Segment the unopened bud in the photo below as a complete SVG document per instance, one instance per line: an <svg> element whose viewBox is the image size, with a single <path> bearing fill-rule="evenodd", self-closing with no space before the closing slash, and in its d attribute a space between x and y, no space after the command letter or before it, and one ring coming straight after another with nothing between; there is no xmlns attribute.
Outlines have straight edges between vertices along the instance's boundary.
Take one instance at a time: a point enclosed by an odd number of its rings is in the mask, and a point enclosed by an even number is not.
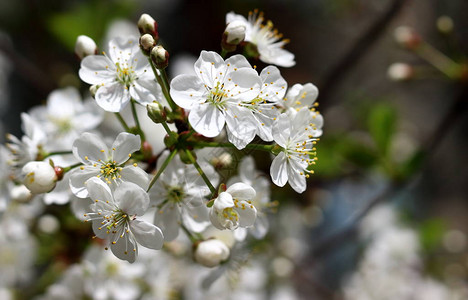
<svg viewBox="0 0 468 300"><path fill-rule="evenodd" d="M169 54L162 46L158 45L151 50L151 54L150 56L154 64L157 69L163 69L167 67L168 66Z"/></svg>
<svg viewBox="0 0 468 300"><path fill-rule="evenodd" d="M414 77L415 74L414 69L411 65L403 63L393 63L388 69L387 74L390 79L396 81L401 81L408 80Z"/></svg>
<svg viewBox="0 0 468 300"><path fill-rule="evenodd" d="M166 113L163 106L159 103L159 102L155 101L154 102L147 104L147 113L151 120L156 123L161 123L165 121L166 121Z"/></svg>
<svg viewBox="0 0 468 300"><path fill-rule="evenodd" d="M45 193L51 191L55 187L57 179L56 173L54 169L49 163L40 161L33 161L26 164L22 169L22 174L24 178L23 183L33 194Z"/></svg>
<svg viewBox="0 0 468 300"><path fill-rule="evenodd" d="M94 98L97 92L97 91L101 85L99 84L95 84L97 85L92 85L89 87L89 91L90 91L92 97Z"/></svg>
<svg viewBox="0 0 468 300"><path fill-rule="evenodd" d="M246 27L244 22L239 20L237 20L228 24L226 28L224 33L226 34L226 42L233 45L236 45L243 41L245 37L246 31Z"/></svg>
<svg viewBox="0 0 468 300"><path fill-rule="evenodd" d="M453 31L454 25L452 18L451 18L447 16L442 16L438 18L437 21L436 25L438 30L442 33L447 34L451 33Z"/></svg>
<svg viewBox="0 0 468 300"><path fill-rule="evenodd" d="M421 42L421 38L420 37L413 28L406 26L400 26L395 29L394 33L394 37L397 42L404 47L411 49L418 47Z"/></svg>
<svg viewBox="0 0 468 300"><path fill-rule="evenodd" d="M151 34L145 34L141 36L139 41L140 47L143 52L145 55L149 55L152 49L156 44L156 42Z"/></svg>
<svg viewBox="0 0 468 300"><path fill-rule="evenodd" d="M218 156L212 158L211 162L214 167L218 169L224 168L230 166L232 162L232 155L229 153L225 152Z"/></svg>
<svg viewBox="0 0 468 300"><path fill-rule="evenodd" d="M79 37L78 35L75 45L75 52L77 56L81 59L82 59L87 56L97 54L98 50L97 46L93 39L89 37L84 35L80 35Z"/></svg>
<svg viewBox="0 0 468 300"><path fill-rule="evenodd" d="M229 23L226 28L223 34L221 44L222 48L226 51L231 52L235 50L238 44L242 42L243 41L245 37L246 29L245 23L239 20L235 20L235 21Z"/></svg>
<svg viewBox="0 0 468 300"><path fill-rule="evenodd" d="M200 242L197 246L194 253L194 257L195 261L202 265L210 268L218 266L221 263L227 260L230 254L230 251L226 244L217 239L211 239Z"/></svg>
<svg viewBox="0 0 468 300"><path fill-rule="evenodd" d="M27 202L32 198L32 194L31 192L25 185L21 184L19 185L15 185L10 191L10 196L12 200L23 203Z"/></svg>
<svg viewBox="0 0 468 300"><path fill-rule="evenodd" d="M152 35L156 42L157 43L159 38L158 31L158 27L157 23L150 15L146 14L142 14L139 19L137 24L139 31L141 35L148 34Z"/></svg>

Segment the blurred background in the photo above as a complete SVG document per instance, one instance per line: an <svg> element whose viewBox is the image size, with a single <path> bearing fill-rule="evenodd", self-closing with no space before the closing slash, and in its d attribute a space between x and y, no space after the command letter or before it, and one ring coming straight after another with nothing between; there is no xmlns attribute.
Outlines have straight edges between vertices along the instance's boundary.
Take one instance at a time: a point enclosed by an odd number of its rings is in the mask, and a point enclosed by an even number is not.
<svg viewBox="0 0 468 300"><path fill-rule="evenodd" d="M262 298L300 299L467 299L468 259L467 237L468 229L468 116L466 112L468 97L468 2L464 0L342 0L202 1L174 0L14 1L0 0L0 141L5 143L4 133L22 136L20 113L44 102L53 89L72 85L86 93L88 88L78 77L79 61L73 50L77 36L84 33L103 46L110 29L118 33L129 22L135 24L141 13L149 13L158 23L161 42L170 54L170 63L197 58L201 50L220 51L220 39L225 27L225 14L231 11L247 16L249 11L258 8L290 42L284 47L296 55L296 67L279 69L289 85L311 82L319 88L319 109L325 118L324 133L317 147L318 161L305 193L298 195L288 186L281 189L273 186L272 199L278 201L276 212L271 215L272 229L261 249L274 258L266 264L268 279L265 286L275 282L286 282L288 289L279 293L265 292ZM62 258L65 265L79 260L79 254L59 249L40 251L43 259L34 266L39 269ZM258 168L269 174L270 158L258 156ZM44 291L53 279L38 280L35 292ZM50 237L38 236L39 249L49 247ZM261 69L266 65L258 61L251 61ZM178 72L170 65L170 75Z"/></svg>

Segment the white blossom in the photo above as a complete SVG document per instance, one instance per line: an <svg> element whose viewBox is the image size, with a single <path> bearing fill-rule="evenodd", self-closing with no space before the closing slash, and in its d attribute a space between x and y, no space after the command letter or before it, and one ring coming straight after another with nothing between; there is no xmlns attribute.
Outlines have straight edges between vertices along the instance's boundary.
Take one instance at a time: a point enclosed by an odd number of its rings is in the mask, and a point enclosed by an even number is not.
<svg viewBox="0 0 468 300"><path fill-rule="evenodd" d="M250 186L244 183L235 183L224 192L221 192L215 200L213 205L210 209L210 220L214 227L221 230L227 229L234 230L240 227L251 227L255 222L257 213L256 209L252 204L252 200L256 195L255 190Z"/></svg>
<svg viewBox="0 0 468 300"><path fill-rule="evenodd" d="M86 220L92 220L94 233L98 237L106 240L114 255L120 259L133 263L138 255L137 243L145 247L156 250L161 249L164 241L163 235L160 229L151 223L141 220L140 216L144 214L148 208L150 200L148 195L145 190L133 183L129 182L123 182L113 191L100 179L93 177L87 181L86 186L90 196L94 203L90 208L92 212L85 214Z"/></svg>
<svg viewBox="0 0 468 300"><path fill-rule="evenodd" d="M93 39L85 35L79 35L77 38L75 45L75 54L81 59L82 59L87 56L97 54L97 46Z"/></svg>
<svg viewBox="0 0 468 300"><path fill-rule="evenodd" d="M228 187L237 182L241 182L253 187L256 192L255 197L251 200L253 205L257 210L257 216L254 225L249 228L244 228L240 227L235 230L235 236L237 240L244 240L247 234L247 231L251 233L256 239L262 239L267 234L269 227L269 222L266 213L270 203L270 182L264 175L256 169L254 158L251 156L245 156L240 162L238 168L238 175L229 179L227 183Z"/></svg>
<svg viewBox="0 0 468 300"><path fill-rule="evenodd" d="M181 223L193 232L201 232L210 224L208 213L208 209L205 204L205 197L211 194L209 189L193 165L188 165L181 162L179 157L175 157L160 176L150 191L150 196L157 209L154 219L155 224L163 231L165 241L173 241L178 235ZM200 160L200 166L210 180L213 185L218 186L219 177L212 166ZM169 154L166 150L158 160L157 169L159 170Z"/></svg>
<svg viewBox="0 0 468 300"><path fill-rule="evenodd" d="M235 20L229 23L228 23L224 32L226 36L226 42L229 44L236 45L243 41L245 37L246 31L246 24L240 20Z"/></svg>
<svg viewBox="0 0 468 300"><path fill-rule="evenodd" d="M86 57L82 60L79 75L82 80L92 85L100 85L94 97L98 105L106 111L115 112L120 112L129 102L131 98L142 104L146 104L162 97L161 89L154 79L154 76L147 60L140 50L138 41L133 37L127 40L117 38L110 41L108 53L104 53L104 55L91 55Z"/></svg>
<svg viewBox="0 0 468 300"><path fill-rule="evenodd" d="M217 266L224 261L228 259L230 252L229 248L222 241L215 239L210 239L201 242L197 245L194 254L194 259L199 263L204 266L211 268Z"/></svg>
<svg viewBox="0 0 468 300"><path fill-rule="evenodd" d="M270 170L272 180L277 186L283 187L287 181L296 192L301 193L305 191L306 187L306 178L311 171L308 170L309 165L315 164L315 151L314 144L316 140L314 133L315 125L308 108L303 107L293 119L286 113L281 114L278 119L273 128L273 134L274 140L278 145L282 147L282 151L276 156L272 163Z"/></svg>
<svg viewBox="0 0 468 300"><path fill-rule="evenodd" d="M190 109L189 122L196 131L207 137L214 137L219 135L225 124L227 124L229 140L239 149L243 148L236 137L230 134L234 132L238 135L248 135L255 134L256 130L255 126L248 117L248 109L239 105L241 101L249 101L255 98L260 92L261 79L245 58L241 55L235 55L224 61L218 53L203 51L194 66L196 75L180 75L174 78L171 83L171 96L178 105L186 109Z"/></svg>
<svg viewBox="0 0 468 300"><path fill-rule="evenodd" d="M102 122L103 116L103 112L97 107L92 99L88 99L83 102L77 89L72 87L56 90L49 94L46 106L37 106L30 111L30 115L41 127L47 136L47 147L53 150L69 149L74 140L83 132L91 130L95 128Z"/></svg>
<svg viewBox="0 0 468 300"><path fill-rule="evenodd" d="M22 176L24 176L23 183L33 194L45 193L51 191L55 187L57 179L56 173L54 169L48 162L37 161L33 161L26 164L22 169Z"/></svg>
<svg viewBox="0 0 468 300"><path fill-rule="evenodd" d="M271 21L267 21L266 24L263 24L264 20L263 13L258 14L256 10L255 12L249 12L248 19L241 15L236 14L233 12L229 12L226 16L226 23L228 24L234 21L240 21L245 24L246 28L245 41L254 44L257 48L260 60L266 63L273 64L283 67L290 67L295 66L294 55L282 47L289 41L285 39L282 39L282 35L275 30Z"/></svg>
<svg viewBox="0 0 468 300"><path fill-rule="evenodd" d="M119 133L110 150L98 135L86 132L73 142L72 150L74 155L83 165L73 170L69 181L71 190L77 197L84 198L88 197L88 192L85 186L86 181L92 177L96 177L110 185L114 188L119 184L125 181L133 182L145 189L148 187L148 175L145 171L138 167L136 163L133 165L123 166L131 156L131 154L141 148L141 140L139 136L124 132Z"/></svg>

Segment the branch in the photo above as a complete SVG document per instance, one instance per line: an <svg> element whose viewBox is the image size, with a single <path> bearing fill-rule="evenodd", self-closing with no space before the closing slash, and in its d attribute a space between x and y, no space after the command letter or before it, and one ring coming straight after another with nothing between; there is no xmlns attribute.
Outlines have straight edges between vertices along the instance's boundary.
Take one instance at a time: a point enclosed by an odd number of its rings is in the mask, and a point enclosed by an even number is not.
<svg viewBox="0 0 468 300"><path fill-rule="evenodd" d="M330 95L337 85L339 81L343 80L349 72L359 61L362 58L384 31L393 18L399 13L403 6L408 0L394 0L383 14L377 17L372 25L357 40L347 53L340 59L326 76L322 83L319 85L320 93L319 98L321 106L321 110L330 105L330 102L326 100Z"/></svg>
<svg viewBox="0 0 468 300"><path fill-rule="evenodd" d="M415 172L404 182L393 182L378 195L368 201L366 205L356 214L351 218L348 224L337 230L332 234L318 241L312 249L311 254L311 258L317 258L327 253L334 248L352 237L357 233L358 226L362 218L366 216L369 211L378 204L392 197L396 194L410 187L415 181L419 174L423 173L427 166L429 160L436 151L449 130L464 113L468 107L468 86L463 86L462 90L459 95L434 131L432 135L427 139L422 148L424 157L423 165L421 167L420 172Z"/></svg>

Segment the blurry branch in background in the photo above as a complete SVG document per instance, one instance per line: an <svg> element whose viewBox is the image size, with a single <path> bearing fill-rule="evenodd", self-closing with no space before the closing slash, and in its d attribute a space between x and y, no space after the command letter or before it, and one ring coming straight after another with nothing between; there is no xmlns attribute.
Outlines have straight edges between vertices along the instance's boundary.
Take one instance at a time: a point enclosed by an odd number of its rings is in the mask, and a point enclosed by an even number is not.
<svg viewBox="0 0 468 300"><path fill-rule="evenodd" d="M13 46L6 35L2 34L0 37L0 52L4 54L13 64L16 71L23 79L27 81L44 97L48 95L50 91L56 88L55 84L47 74L33 63L21 55L13 49Z"/></svg>
<svg viewBox="0 0 468 300"><path fill-rule="evenodd" d="M388 200L396 194L415 185L417 179L422 172L423 173L431 157L437 150L443 139L461 116L465 113L468 107L468 84L464 83L461 88L460 92L450 108L438 125L434 130L432 135L428 138L419 151L414 154L412 159L414 162L416 170L410 173L404 178L394 178L382 192L367 202L360 211L350 218L346 225L332 234L316 243L311 252L311 258L316 259L327 253L334 248L345 242L356 234L360 220L366 216L369 211L378 204L384 201Z"/></svg>
<svg viewBox="0 0 468 300"><path fill-rule="evenodd" d="M328 98L339 82L340 80L344 79L353 66L357 64L362 57L364 56L374 43L381 35L385 30L387 26L409 0L393 0L391 3L382 15L376 17L375 20L371 25L355 42L350 48L348 52L336 63L318 86L320 90L320 98L321 108L322 112L326 107L330 106L330 100Z"/></svg>

